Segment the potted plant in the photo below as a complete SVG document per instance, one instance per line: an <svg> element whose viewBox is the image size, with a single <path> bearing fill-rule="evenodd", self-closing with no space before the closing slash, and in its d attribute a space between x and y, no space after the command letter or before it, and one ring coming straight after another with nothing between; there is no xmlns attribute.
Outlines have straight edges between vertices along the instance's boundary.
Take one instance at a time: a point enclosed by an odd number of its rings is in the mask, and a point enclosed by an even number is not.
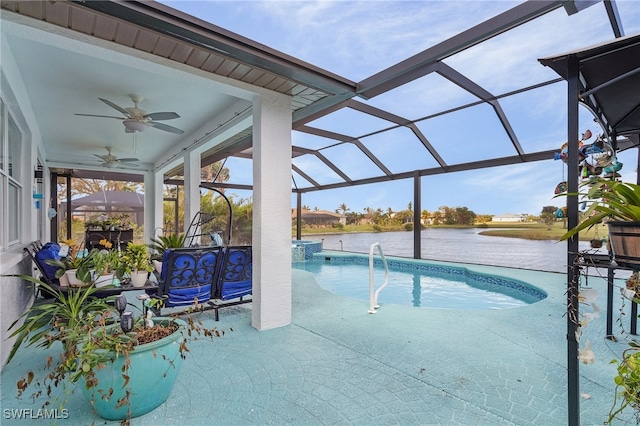
<svg viewBox="0 0 640 426"><path fill-rule="evenodd" d="M614 402L610 412L606 423L611 425L613 421L625 408L630 407L634 410L637 419L640 414L640 343L632 341L627 349L625 349L620 360L611 361L617 365L617 374L614 379L616 386Z"/></svg>
<svg viewBox="0 0 640 426"><path fill-rule="evenodd" d="M180 234L172 233L174 234L161 235L156 238L150 238L151 244L147 245L154 253L151 258L154 268L159 275L161 273L163 256L166 250L172 248L183 248L186 238L185 234Z"/></svg>
<svg viewBox="0 0 640 426"><path fill-rule="evenodd" d="M184 245L186 237L184 234L180 234L172 233L173 234L161 235L156 238L150 238L151 244L147 245L149 249L153 250L155 254L151 258L161 259L166 249L171 248L182 248Z"/></svg>
<svg viewBox="0 0 640 426"><path fill-rule="evenodd" d="M21 346L49 347L60 342L62 351L59 357L47 357L43 379L36 378L33 371L26 372L24 378L18 381L18 397L22 397L29 388L35 388L30 398L47 397L43 407L52 403L49 399L51 388L58 386L80 385L83 393L100 416L109 420L123 420L126 425L129 419L149 412L164 402L168 397L188 348L186 339L197 340L202 336L213 338L222 335L216 328L208 329L192 319L187 322L174 318L154 318L148 314L134 319L132 312L124 312L128 304L122 295L102 299L92 296L97 291L94 286L84 290L65 293L57 291L32 277L20 275L19 277L41 285L54 294L54 301L42 304L35 304L23 314L24 323L18 327L20 319L13 323L9 329L16 340L6 363L11 362ZM64 388L69 392L62 392L64 400L60 401L61 408L73 389Z"/></svg>
<svg viewBox="0 0 640 426"><path fill-rule="evenodd" d="M146 244L129 242L122 256L122 261L125 268L131 279L131 282L134 287L143 287L145 284L149 273L152 269L150 261L150 257Z"/></svg>
<svg viewBox="0 0 640 426"><path fill-rule="evenodd" d="M101 250L96 253L94 257L94 269L95 267L94 282L96 287L101 287L113 284L116 278L121 279L123 274L122 268L122 263L120 259L121 255L121 251L113 249L115 250Z"/></svg>
<svg viewBox="0 0 640 426"><path fill-rule="evenodd" d="M98 252L97 248L90 251L85 249L70 251L69 256L59 259L50 259L45 262L59 268L56 272L55 277L60 279L64 273L68 286L75 287L85 287L92 284L95 262L95 257Z"/></svg>
<svg viewBox="0 0 640 426"><path fill-rule="evenodd" d="M575 235L582 230L590 228L606 220L609 230L609 245L614 259L619 266L635 268L640 268L640 185L624 182L601 179L596 179L585 183L589 188L588 192L580 194L582 200L589 206L583 214L584 219L576 226L562 235L561 240L565 240Z"/></svg>

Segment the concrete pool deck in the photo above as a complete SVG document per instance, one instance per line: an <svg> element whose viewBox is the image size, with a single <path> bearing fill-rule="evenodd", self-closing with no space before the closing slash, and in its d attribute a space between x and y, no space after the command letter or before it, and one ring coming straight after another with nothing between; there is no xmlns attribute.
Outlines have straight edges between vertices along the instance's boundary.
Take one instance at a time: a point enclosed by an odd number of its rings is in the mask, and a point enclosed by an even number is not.
<svg viewBox="0 0 640 426"><path fill-rule="evenodd" d="M369 302L336 296L321 289L309 272L293 270L293 318L290 326L260 332L251 327L251 304L220 310L220 322L213 322L213 313L197 314L207 324L225 331L224 336L214 341L193 341L172 394L164 404L147 415L132 419L131 425L377 425L567 425L566 274L464 264L468 269L520 279L544 290L549 295L545 300L525 307L506 310L449 310L383 305L375 316L367 313ZM627 345L620 323L628 330L630 303L626 303L623 323L616 321L622 302L616 291L614 299L614 330L618 343L605 338L606 279L591 275L587 284L599 292L598 304L604 310L584 328L581 347L590 340L597 362L580 366L581 425L603 424L613 403L615 366L609 363ZM26 370L43 366L47 354L40 349L24 348L2 372L2 409L41 408L43 397L34 403L27 397L17 401L15 383ZM71 395L65 407L69 410L69 418L56 420L57 425L119 424L98 418L78 390ZM4 417L1 424L40 425L52 423L44 419L13 420Z"/></svg>

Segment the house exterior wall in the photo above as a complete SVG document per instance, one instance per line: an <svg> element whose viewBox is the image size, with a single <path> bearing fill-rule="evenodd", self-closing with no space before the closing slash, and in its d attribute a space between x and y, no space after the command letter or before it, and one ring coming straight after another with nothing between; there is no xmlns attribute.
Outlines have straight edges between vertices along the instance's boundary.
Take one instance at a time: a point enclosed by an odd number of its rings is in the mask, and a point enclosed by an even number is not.
<svg viewBox="0 0 640 426"><path fill-rule="evenodd" d="M33 270L30 260L23 251L23 247L29 242L49 234L49 222L44 220L47 205L43 202L37 209L32 193L36 184L34 176L39 151L38 147L42 147L42 142L34 116L27 97L25 86L6 41L1 40L2 60L0 64L0 96L4 102L8 111L22 134L18 167L20 171L16 178L21 186L18 191L18 214L19 218L18 231L18 240L9 242L6 237L10 229L5 208L8 206L6 186L0 190L0 205L3 205L0 238L0 281L2 288L0 299L0 361L3 367L15 339L8 339L7 328L15 321L34 300L33 286L23 280L5 275L25 274L31 275ZM49 171L44 168L44 183L40 186L45 189L45 201L49 191ZM6 185L6 179L1 181L2 185Z"/></svg>
<svg viewBox="0 0 640 426"><path fill-rule="evenodd" d="M524 216L518 215L502 215L498 216L493 216L491 219L492 222L520 222L525 220Z"/></svg>

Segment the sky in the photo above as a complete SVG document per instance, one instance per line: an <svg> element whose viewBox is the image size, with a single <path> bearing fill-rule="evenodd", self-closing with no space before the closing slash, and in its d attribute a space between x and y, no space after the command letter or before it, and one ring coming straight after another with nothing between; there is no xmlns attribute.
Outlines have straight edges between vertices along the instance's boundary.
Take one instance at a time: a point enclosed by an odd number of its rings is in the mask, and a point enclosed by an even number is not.
<svg viewBox="0 0 640 426"><path fill-rule="evenodd" d="M343 77L358 82L521 3L506 0L442 1L206 1L179 0L161 2L177 9ZM601 2L569 17L562 8L447 59L445 63L496 96L558 77L553 71L541 65L538 59L612 40L613 35ZM422 210L435 211L441 206L466 207L478 214L498 215L508 213L539 215L544 205L562 206L565 200L553 197L556 185L567 178L563 162L550 160L474 171L429 176L421 178ZM487 104L419 122L418 126L449 165L516 154L493 111ZM562 82L531 92L503 98L499 101L525 152L560 148L566 140L566 84ZM361 137L390 124L346 110L319 119L307 125L358 137L394 172L434 167L435 160L423 154L403 129L383 135ZM478 100L474 96L435 74L431 74L368 100L357 100L410 119L416 119ZM350 211L363 212L365 208L403 210L413 202L413 179L407 179L340 189L312 192L302 195L302 205L333 212L345 203ZM355 178L371 176L370 166L358 160L358 155L344 146L325 150L324 154ZM626 35L640 33L640 8L635 0L618 0L617 5ZM231 182L251 184L251 166L248 160L228 159ZM636 181L637 151L618 153L623 181ZM316 173L312 176L322 183L336 182L336 176L304 158L293 163ZM327 145L328 140L293 131L292 144L310 148ZM587 109L581 108L579 133L591 130L596 136L602 132ZM232 189L239 199L250 197L250 193ZM294 173L294 180L302 187L309 185ZM297 200L293 194L292 208Z"/></svg>

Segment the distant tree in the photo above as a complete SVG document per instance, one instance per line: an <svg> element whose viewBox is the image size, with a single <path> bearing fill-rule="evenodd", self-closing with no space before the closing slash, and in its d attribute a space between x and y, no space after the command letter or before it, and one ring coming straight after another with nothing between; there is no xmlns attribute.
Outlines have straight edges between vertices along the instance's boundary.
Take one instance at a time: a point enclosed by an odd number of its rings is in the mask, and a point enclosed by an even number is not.
<svg viewBox="0 0 640 426"><path fill-rule="evenodd" d="M452 208L447 206L442 206L438 208L442 215L442 219L444 223L444 224L451 225L456 224L456 214L455 209Z"/></svg>
<svg viewBox="0 0 640 426"><path fill-rule="evenodd" d="M442 211L440 210L438 210L432 213L434 223L437 224L442 224L444 220Z"/></svg>
<svg viewBox="0 0 640 426"><path fill-rule="evenodd" d="M336 213L341 213L342 215L346 215L347 212L351 210L351 209L347 207L345 203L341 203L337 210L336 208Z"/></svg>
<svg viewBox="0 0 640 426"><path fill-rule="evenodd" d="M228 168L223 166L224 163L222 161L218 161L207 166L201 168L201 180L205 182L214 183L222 183L227 182L230 178L230 172ZM220 188L220 192L224 192L224 188Z"/></svg>
<svg viewBox="0 0 640 426"><path fill-rule="evenodd" d="M484 214L482 215L477 215L476 218L476 222L478 223L482 223L491 222L493 215Z"/></svg>
<svg viewBox="0 0 640 426"><path fill-rule="evenodd" d="M421 215L422 223L427 224L429 219L430 213L429 211L425 209L426 210L422 210Z"/></svg>
<svg viewBox="0 0 640 426"><path fill-rule="evenodd" d="M472 225L475 223L476 215L473 211L470 210L466 207L457 207L455 210L455 220L456 224L463 225Z"/></svg>
<svg viewBox="0 0 640 426"><path fill-rule="evenodd" d="M108 180L73 178L71 181L71 190L72 196L83 195L89 195L103 191L128 191L133 192L142 191L143 189L142 185L140 184L129 182ZM62 185L58 185L58 196L62 199L67 197Z"/></svg>
<svg viewBox="0 0 640 426"><path fill-rule="evenodd" d="M542 219L547 226L550 230L552 225L555 221L555 212L559 209L555 206L544 206L542 210L540 215L541 221Z"/></svg>
<svg viewBox="0 0 640 426"><path fill-rule="evenodd" d="M364 214L355 212L349 212L345 214L346 220L346 224L359 224L361 220L364 216Z"/></svg>

